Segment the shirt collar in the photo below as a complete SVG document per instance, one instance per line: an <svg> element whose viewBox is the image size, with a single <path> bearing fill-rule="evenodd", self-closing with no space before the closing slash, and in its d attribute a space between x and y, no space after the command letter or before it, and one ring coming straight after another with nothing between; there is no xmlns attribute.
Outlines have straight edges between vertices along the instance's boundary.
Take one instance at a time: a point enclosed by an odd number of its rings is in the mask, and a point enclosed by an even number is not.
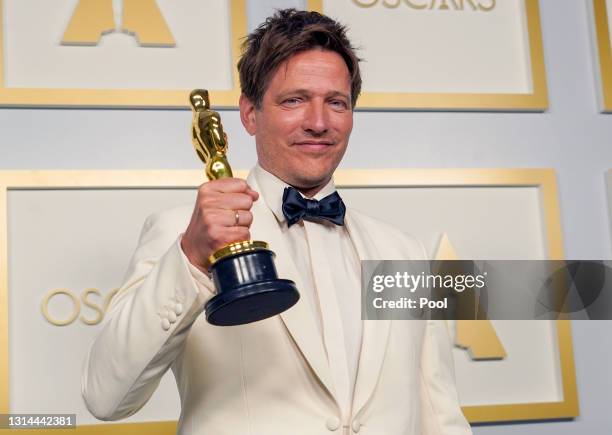
<svg viewBox="0 0 612 435"><path fill-rule="evenodd" d="M282 201L284 189L290 185L264 169L257 163L253 169L253 174L260 189L259 193L263 198L267 205L272 211L280 224L286 221L282 209ZM311 199L319 200L331 194L336 191L335 184L332 177L329 182L316 194Z"/></svg>

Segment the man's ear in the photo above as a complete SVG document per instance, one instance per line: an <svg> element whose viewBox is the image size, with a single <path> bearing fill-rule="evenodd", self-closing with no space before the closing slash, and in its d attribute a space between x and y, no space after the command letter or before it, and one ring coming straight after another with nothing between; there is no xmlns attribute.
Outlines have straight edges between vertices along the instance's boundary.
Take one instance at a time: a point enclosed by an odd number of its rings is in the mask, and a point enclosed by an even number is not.
<svg viewBox="0 0 612 435"><path fill-rule="evenodd" d="M256 133L256 118L255 114L256 108L254 104L243 94L241 94L239 101L240 117L243 125L247 132L252 136Z"/></svg>

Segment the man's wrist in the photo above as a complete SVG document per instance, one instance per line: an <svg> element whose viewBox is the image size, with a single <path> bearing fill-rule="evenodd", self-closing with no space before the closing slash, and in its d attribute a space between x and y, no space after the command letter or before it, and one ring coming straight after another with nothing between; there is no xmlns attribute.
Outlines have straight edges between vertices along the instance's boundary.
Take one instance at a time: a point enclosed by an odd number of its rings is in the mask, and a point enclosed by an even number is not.
<svg viewBox="0 0 612 435"><path fill-rule="evenodd" d="M190 246L185 240L185 234L181 234L181 239L180 246L182 251L189 263L191 265L206 276L206 277L210 278L210 274L207 267L204 265L194 253Z"/></svg>

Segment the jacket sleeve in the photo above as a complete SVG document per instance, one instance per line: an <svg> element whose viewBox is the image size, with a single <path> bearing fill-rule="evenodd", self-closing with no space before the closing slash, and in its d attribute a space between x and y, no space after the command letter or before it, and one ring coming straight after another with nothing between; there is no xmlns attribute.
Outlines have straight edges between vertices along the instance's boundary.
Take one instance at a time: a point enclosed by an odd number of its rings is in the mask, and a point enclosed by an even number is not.
<svg viewBox="0 0 612 435"><path fill-rule="evenodd" d="M453 356L451 351L452 345L447 325L445 320L427 320L421 365L421 402L423 435L465 435L473 433L461 410L456 389Z"/></svg>
<svg viewBox="0 0 612 435"><path fill-rule="evenodd" d="M446 320L426 320L426 325L421 360L421 409L422 435L465 435L472 434L470 426L462 412L457 394L452 351L453 345ZM406 244L413 246L407 257L414 260L423 260L429 258L426 250L420 240L410 237Z"/></svg>
<svg viewBox="0 0 612 435"><path fill-rule="evenodd" d="M214 288L211 280L189 263L182 251L175 218L169 211L148 218L144 225L138 247L134 254L127 273L127 279L110 303L102 329L89 351L85 361L82 379L82 394L88 409L100 420L114 420L128 417L140 409L149 399L165 373L180 353L192 324L202 312L205 303L213 296Z"/></svg>

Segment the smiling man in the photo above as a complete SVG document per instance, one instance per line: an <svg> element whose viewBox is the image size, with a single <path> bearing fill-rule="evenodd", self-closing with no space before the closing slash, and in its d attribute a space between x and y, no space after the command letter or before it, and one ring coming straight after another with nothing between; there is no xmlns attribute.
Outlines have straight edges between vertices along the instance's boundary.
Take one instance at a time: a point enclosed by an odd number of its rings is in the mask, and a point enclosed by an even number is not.
<svg viewBox="0 0 612 435"><path fill-rule="evenodd" d="M241 118L246 129L251 135L255 135L260 167L300 190L306 196L313 196L330 181L332 173L338 165L346 150L353 123L350 74L347 65L337 52L316 48L293 55L280 66L271 77L265 94L260 102L255 101L243 94L240 101Z"/></svg>
<svg viewBox="0 0 612 435"><path fill-rule="evenodd" d="M255 137L258 162L246 181L232 178L211 181L200 186L195 205L154 214L146 222L125 283L112 301L103 330L88 354L83 380L83 394L92 413L103 420L121 419L134 413L146 403L166 371L171 367L178 385L182 406L178 432L183 434L308 435L329 433L386 435L413 434L470 434L470 429L461 412L455 388L450 338L444 323L435 321L361 321L360 316L360 259L424 259L424 250L414 238L345 206L335 189L332 175L346 151L353 123L353 111L361 86L358 60L341 24L315 12L280 10L247 37L238 67L241 81L240 115L244 128ZM247 239L267 240L276 253L279 276L294 280L302 296L297 304L278 316L242 326L218 327L209 325L200 313L215 291L207 272L209 255L230 242Z"/></svg>

